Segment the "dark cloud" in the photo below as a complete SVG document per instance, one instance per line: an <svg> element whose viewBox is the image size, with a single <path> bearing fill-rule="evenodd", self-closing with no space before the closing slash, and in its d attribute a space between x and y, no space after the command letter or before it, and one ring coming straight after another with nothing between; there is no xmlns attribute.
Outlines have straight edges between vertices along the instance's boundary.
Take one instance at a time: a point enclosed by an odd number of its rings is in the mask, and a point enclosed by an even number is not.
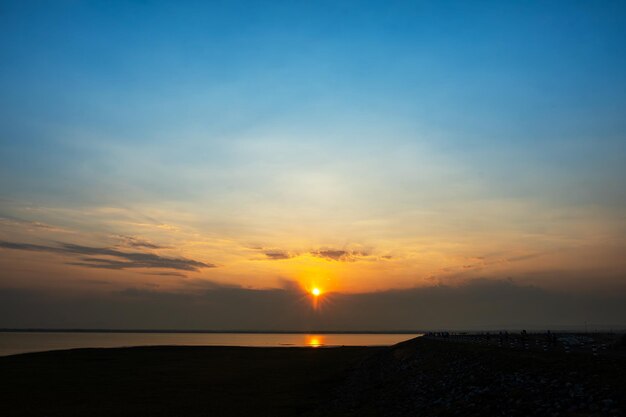
<svg viewBox="0 0 626 417"><path fill-rule="evenodd" d="M321 250L313 250L308 252L304 252L316 257L325 259L331 261L352 262L364 257L369 256L369 253L361 251L333 249L323 249ZM303 253L286 251L287 250L269 250L261 248L260 249L264 250L264 255L270 260L284 260L294 258L302 255ZM387 259L391 259L391 255L383 258Z"/></svg>
<svg viewBox="0 0 626 417"><path fill-rule="evenodd" d="M122 245L133 248L159 249L166 248L163 246L161 246L144 239L139 238L131 236L118 235L114 236L120 240L121 240Z"/></svg>
<svg viewBox="0 0 626 417"><path fill-rule="evenodd" d="M184 278L188 276L184 274L177 272L146 272L145 275L167 276L177 277L181 277Z"/></svg>
<svg viewBox="0 0 626 417"><path fill-rule="evenodd" d="M0 241L0 248L12 249L16 250L37 251L47 252L62 253L63 251L59 248L50 247L41 245L21 243L10 242L4 241Z"/></svg>
<svg viewBox="0 0 626 417"><path fill-rule="evenodd" d="M194 291L169 292L132 288L83 296L20 290L0 289L0 327L25 327L92 328L97 325L106 328L184 329L295 330L373 330L484 329L518 328L535 329L581 329L586 321L591 326L613 326L617 329L626 327L626 293L600 294L571 293L550 291L533 286L519 285L513 281L476 280L460 286L438 286L357 294L328 293L321 301L320 310L313 310L309 299L295 284L276 289L251 289L224 285L206 281Z"/></svg>
<svg viewBox="0 0 626 417"><path fill-rule="evenodd" d="M0 241L0 248L29 251L44 252L74 256L89 255L85 257L80 257L78 261L70 262L70 264L99 269L112 269L117 270L133 268L155 268L172 269L188 271L196 271L202 268L209 268L216 267L216 265L184 258L174 258L161 256L153 253L141 252L123 252L116 249L86 246L67 243L59 243L59 246L49 246L33 244ZM96 256L109 256L117 259L102 258Z"/></svg>
<svg viewBox="0 0 626 417"><path fill-rule="evenodd" d="M118 270L136 267L143 267L141 266L133 266L139 264L134 264L131 262L111 260L110 259L92 258L82 258L80 262L68 262L69 265L81 266L98 269L105 269Z"/></svg>
<svg viewBox="0 0 626 417"><path fill-rule="evenodd" d="M289 259L298 256L285 251L268 251L264 253L267 257L268 258L272 260L280 260Z"/></svg>
<svg viewBox="0 0 626 417"><path fill-rule="evenodd" d="M310 254L314 256L328 260L349 262L357 260L360 257L368 256L368 253L357 251L352 251L332 249L327 249L325 250L311 251Z"/></svg>

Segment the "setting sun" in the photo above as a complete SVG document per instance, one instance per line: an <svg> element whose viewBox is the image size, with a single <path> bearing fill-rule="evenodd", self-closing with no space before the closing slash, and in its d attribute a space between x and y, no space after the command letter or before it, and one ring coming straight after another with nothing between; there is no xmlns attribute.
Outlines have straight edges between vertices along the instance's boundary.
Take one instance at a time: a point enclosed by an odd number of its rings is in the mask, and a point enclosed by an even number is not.
<svg viewBox="0 0 626 417"><path fill-rule="evenodd" d="M313 288L311 292L313 295L317 297L317 296L321 295L321 290L318 288Z"/></svg>

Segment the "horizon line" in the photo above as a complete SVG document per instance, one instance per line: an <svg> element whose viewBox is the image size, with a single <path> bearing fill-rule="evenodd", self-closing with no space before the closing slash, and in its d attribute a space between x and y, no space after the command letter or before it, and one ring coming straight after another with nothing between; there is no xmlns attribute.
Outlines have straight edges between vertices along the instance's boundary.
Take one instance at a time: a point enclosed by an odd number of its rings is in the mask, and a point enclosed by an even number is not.
<svg viewBox="0 0 626 417"><path fill-rule="evenodd" d="M135 329L95 328L0 328L0 333L34 333L38 332L59 333L155 333L188 334L301 334L418 334L422 335L431 332L473 333L501 331L517 331L524 330L524 326L514 326L508 327L504 326L500 328L481 328L467 329L441 328L424 330L418 329L409 330L405 329L389 330L324 330L320 329L304 330L272 330L266 329L262 330L242 329ZM583 329L576 326L547 326L540 329L533 326L525 326L529 331L536 333L549 330L553 332L570 332L593 333L600 332L619 333L626 332L626 326L594 325L595 328Z"/></svg>

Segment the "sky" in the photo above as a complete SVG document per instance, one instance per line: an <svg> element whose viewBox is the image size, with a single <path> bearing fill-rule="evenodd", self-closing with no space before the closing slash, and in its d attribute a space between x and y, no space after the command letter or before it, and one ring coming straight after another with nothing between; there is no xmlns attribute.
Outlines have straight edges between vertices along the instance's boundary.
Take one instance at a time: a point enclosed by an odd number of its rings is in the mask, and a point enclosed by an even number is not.
<svg viewBox="0 0 626 417"><path fill-rule="evenodd" d="M626 5L620 1L582 2L413 1L409 2L191 1L1 1L0 11L0 327L158 328L375 330L525 326L626 325ZM315 309L308 293L316 286L324 293Z"/></svg>

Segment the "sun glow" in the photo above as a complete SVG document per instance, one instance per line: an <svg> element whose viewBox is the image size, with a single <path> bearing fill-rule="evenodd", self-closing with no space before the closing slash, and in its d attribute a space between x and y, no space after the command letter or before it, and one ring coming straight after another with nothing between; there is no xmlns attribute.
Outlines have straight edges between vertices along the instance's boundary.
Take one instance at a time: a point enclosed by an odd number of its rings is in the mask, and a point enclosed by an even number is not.
<svg viewBox="0 0 626 417"><path fill-rule="evenodd" d="M318 286L311 286L308 291L309 291L311 297L312 305L313 309L317 311L320 306L320 304L322 300L321 294L322 296L323 292Z"/></svg>

